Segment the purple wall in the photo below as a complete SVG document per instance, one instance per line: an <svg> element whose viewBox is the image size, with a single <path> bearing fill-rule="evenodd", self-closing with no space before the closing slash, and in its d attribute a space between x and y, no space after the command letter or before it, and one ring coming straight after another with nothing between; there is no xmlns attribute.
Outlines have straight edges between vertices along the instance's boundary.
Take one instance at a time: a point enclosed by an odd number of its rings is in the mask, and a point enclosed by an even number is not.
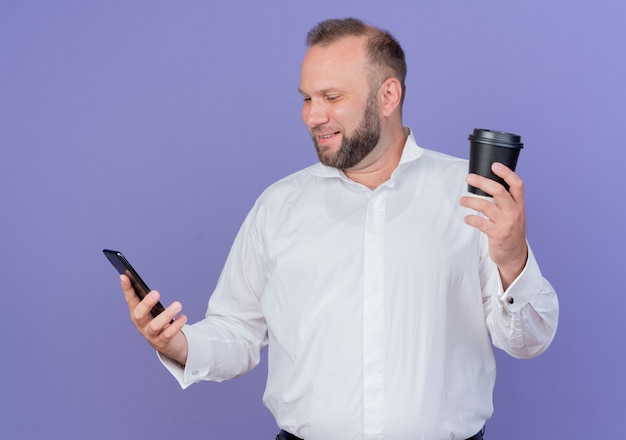
<svg viewBox="0 0 626 440"><path fill-rule="evenodd" d="M498 353L499 374L495 394L496 411L487 429L489 439L609 438L623 433L621 418L626 414L624 283L625 213L623 186L624 143L619 135L626 123L626 4L620 0L570 2L537 0L521 2L473 1L321 1L307 3L291 1L245 2L164 1L60 2L3 0L0 4L0 259L0 289L5 317L0 322L2 353L0 381L0 438L49 438L130 439L154 437L272 439L277 428L261 401L266 372L264 363L247 376L223 384L203 383L182 392L132 326L114 271L99 251L104 247L120 248L154 288L159 288L166 302L181 299L191 320L200 320L232 240L248 208L267 184L316 160L309 138L300 120L299 71L306 31L320 19L353 15L390 29L404 45L409 65L405 122L413 127L420 145L467 157L467 136L476 126L520 133L525 143L518 170L526 182L530 240L544 272L561 294L560 329L551 349L535 361L519 361Z"/></svg>

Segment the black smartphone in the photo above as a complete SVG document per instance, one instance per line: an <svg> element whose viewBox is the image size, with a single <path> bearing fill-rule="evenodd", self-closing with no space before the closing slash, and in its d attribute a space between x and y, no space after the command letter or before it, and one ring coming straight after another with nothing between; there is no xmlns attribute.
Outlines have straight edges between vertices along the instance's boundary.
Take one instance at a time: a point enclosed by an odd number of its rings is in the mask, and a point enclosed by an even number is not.
<svg viewBox="0 0 626 440"><path fill-rule="evenodd" d="M117 270L121 274L126 275L130 280L136 294L140 300L144 298L150 291L150 290L146 284L131 265L121 252L113 250L105 249L102 251L107 258ZM155 317L165 310L161 302L157 302L157 304L152 308L150 312L153 317Z"/></svg>

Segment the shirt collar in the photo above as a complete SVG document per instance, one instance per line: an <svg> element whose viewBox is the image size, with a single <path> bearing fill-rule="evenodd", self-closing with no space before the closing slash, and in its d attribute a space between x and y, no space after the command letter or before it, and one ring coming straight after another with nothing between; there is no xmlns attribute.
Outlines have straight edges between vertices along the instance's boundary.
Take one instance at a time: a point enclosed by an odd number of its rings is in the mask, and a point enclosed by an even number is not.
<svg viewBox="0 0 626 440"><path fill-rule="evenodd" d="M423 155L424 151L422 147L418 146L416 142L411 128L407 126L404 127L405 134L407 134L407 139L400 160L399 167L404 164L410 162L414 161L418 159Z"/></svg>

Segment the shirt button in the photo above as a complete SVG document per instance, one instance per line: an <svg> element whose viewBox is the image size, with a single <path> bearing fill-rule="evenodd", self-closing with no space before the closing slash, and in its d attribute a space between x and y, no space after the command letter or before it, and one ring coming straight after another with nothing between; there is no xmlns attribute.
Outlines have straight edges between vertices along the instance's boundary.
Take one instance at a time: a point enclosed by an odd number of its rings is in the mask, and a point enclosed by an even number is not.
<svg viewBox="0 0 626 440"><path fill-rule="evenodd" d="M193 370L192 373L192 375L198 375L199 371L198 373L198 370Z"/></svg>
<svg viewBox="0 0 626 440"><path fill-rule="evenodd" d="M507 297L507 301L509 304L513 304L514 302L514 298L512 297Z"/></svg>

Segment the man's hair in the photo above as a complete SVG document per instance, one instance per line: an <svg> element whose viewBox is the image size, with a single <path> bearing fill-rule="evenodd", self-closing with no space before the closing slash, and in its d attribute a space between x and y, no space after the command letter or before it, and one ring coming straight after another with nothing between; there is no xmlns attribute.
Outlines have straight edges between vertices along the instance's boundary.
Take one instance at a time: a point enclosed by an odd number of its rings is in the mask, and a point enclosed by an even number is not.
<svg viewBox="0 0 626 440"><path fill-rule="evenodd" d="M392 75L400 81L402 89L401 108L405 94L405 81L407 70L404 52L400 44L388 31L368 25L356 18L346 18L344 19L330 19L320 22L309 31L306 38L307 47L318 45L329 45L345 37L354 36L367 38L367 51L370 63L378 67L380 75L387 75L390 70Z"/></svg>

